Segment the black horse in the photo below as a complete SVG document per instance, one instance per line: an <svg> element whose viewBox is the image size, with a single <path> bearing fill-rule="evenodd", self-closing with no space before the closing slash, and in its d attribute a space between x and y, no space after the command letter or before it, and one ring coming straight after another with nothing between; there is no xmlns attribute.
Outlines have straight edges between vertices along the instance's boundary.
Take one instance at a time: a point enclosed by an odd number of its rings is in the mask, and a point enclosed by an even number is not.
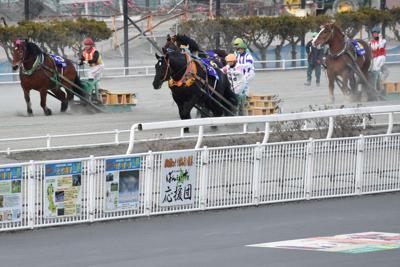
<svg viewBox="0 0 400 267"><path fill-rule="evenodd" d="M231 91L229 81L224 73L218 69L215 69L219 78L217 81L215 77L208 75L204 66L199 60L195 60L186 56L179 50L166 49L164 57L156 54L157 62L155 66L156 73L154 78L153 85L154 89L160 89L164 81L169 81L169 86L171 90L173 98L177 105L179 110L180 119L191 119L190 113L194 106L199 109L203 114L205 109L211 112L213 116L218 117L222 116L224 112L234 114L236 101L234 93ZM196 73L192 79L191 83L184 83L181 85L177 84L188 74L188 68L196 69ZM208 87L215 88L216 93ZM189 67L192 63L196 66ZM225 100L221 99L221 95ZM205 82L207 81L209 86Z"/></svg>

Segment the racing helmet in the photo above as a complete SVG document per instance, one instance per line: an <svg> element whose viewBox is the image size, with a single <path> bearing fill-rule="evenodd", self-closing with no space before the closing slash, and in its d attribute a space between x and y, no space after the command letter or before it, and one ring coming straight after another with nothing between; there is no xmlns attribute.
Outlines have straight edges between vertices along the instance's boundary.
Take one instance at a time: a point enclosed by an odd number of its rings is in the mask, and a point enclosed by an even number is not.
<svg viewBox="0 0 400 267"><path fill-rule="evenodd" d="M240 48L246 49L247 47L242 38L237 38L233 41L232 45L233 43L233 47L237 49Z"/></svg>
<svg viewBox="0 0 400 267"><path fill-rule="evenodd" d="M90 37L86 37L83 42L85 46L86 45L94 45L93 39Z"/></svg>
<svg viewBox="0 0 400 267"><path fill-rule="evenodd" d="M233 53L229 54L225 57L226 62L233 62L237 60L236 56L234 55L236 54L231 54Z"/></svg>

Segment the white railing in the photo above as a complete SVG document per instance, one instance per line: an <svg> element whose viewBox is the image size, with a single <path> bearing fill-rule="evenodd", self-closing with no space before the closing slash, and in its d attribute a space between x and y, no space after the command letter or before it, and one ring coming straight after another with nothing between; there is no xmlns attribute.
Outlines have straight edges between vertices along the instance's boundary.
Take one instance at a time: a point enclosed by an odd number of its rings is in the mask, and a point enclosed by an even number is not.
<svg viewBox="0 0 400 267"><path fill-rule="evenodd" d="M138 77L155 76L155 68L153 64L149 66L125 67L117 67L105 68L103 78L113 78L134 77ZM307 59L284 59L280 60L255 61L256 66L256 71L289 70L298 69L302 69L307 68ZM13 72L11 73L0 73L0 84L19 83L19 72ZM400 54L387 54L386 64L399 64L400 60L391 58L400 56ZM267 67L261 67L264 63ZM295 63L295 66L292 66L292 63ZM7 79L7 80L3 81L1 80Z"/></svg>
<svg viewBox="0 0 400 267"><path fill-rule="evenodd" d="M204 137L238 135L242 135L252 133L264 133L263 144L267 143L269 139L270 129L271 123L282 121L299 120L304 120L304 130L312 130L312 119L327 118L328 119L327 139L331 138L334 129L335 117L341 116L364 115L370 115L375 122L369 124L372 126L387 127L386 134L392 133L393 125L400 125L400 121L397 116L400 114L400 105L394 106L386 106L355 108L338 109L308 112L284 114L279 114L263 116L251 116L229 117L197 119L147 123L140 123L132 125L131 129L95 132L63 134L48 134L40 136L8 138L0 139L0 153L10 154L14 152L18 152L42 150L50 150L70 148L77 148L110 145L130 144L126 153L132 153L135 143L140 142L163 140L173 140L183 138L197 138L196 147L200 147ZM221 126L221 128L226 125L235 125L239 126L237 131L230 129L228 132L220 131L216 133L204 133L204 127L209 126ZM198 127L198 132L191 134L184 133L185 127ZM249 128L253 125L261 125L265 130L251 131ZM177 128L177 130L164 135L160 138L160 132L165 130ZM144 136L138 136L138 132L144 132ZM360 127L366 128L365 121ZM382 121L383 117L388 119ZM146 136L146 133L153 131Z"/></svg>
<svg viewBox="0 0 400 267"><path fill-rule="evenodd" d="M137 123L132 125L130 135L129 146L127 150L127 154L132 153L134 147L136 132L140 131L168 129L173 128L180 128L182 135L184 129L190 127L199 127L196 148L200 147L203 139L205 126L212 126L235 125L239 124L243 126L243 132L247 134L247 128L249 124L261 123L265 125L263 144L268 142L270 131L270 123L277 122L299 120L306 120L322 118L329 118L329 124L326 139L332 138L334 127L335 117L344 116L379 114L386 114L388 117L387 130L387 134L391 133L393 129L394 119L394 113L400 113L400 105L395 105L393 106L387 106L365 107L340 109L324 110L298 113L282 114L278 114L263 116L251 116L210 118L186 120L167 121L147 123Z"/></svg>
<svg viewBox="0 0 400 267"><path fill-rule="evenodd" d="M370 136L322 140L311 140L282 143L260 144L230 147L210 148L204 147L192 150L173 151L104 157L90 157L65 161L31 162L21 164L0 166L1 170L20 167L20 190L17 185L12 192L18 194L13 197L13 217L4 215L0 225L0 231L5 231L109 220L153 215L215 209L292 201L337 197L396 191L400 191L400 134ZM110 192L106 161L112 159L119 159L133 156L141 162L138 166L138 190L136 194L136 205L110 211L108 207ZM194 155L193 164L195 170L190 198L191 202L186 204L166 205L161 198L166 192L162 185L165 179L163 157L167 152L169 157L176 152L180 155L188 153ZM68 162L81 162L81 177L76 185L80 187L68 198L76 198L59 212L54 209L58 201L66 201L67 194L56 200L49 200L53 194L53 186L49 187L49 180L45 176L46 164L63 163ZM2 208L4 214L9 212L4 204ZM53 216L47 216L52 208ZM80 207L71 210L78 203Z"/></svg>

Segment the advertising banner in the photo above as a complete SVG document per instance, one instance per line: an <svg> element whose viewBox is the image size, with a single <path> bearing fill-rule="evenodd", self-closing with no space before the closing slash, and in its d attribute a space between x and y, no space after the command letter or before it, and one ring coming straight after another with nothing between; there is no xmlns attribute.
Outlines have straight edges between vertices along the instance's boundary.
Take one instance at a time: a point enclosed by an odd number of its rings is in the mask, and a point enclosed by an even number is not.
<svg viewBox="0 0 400 267"><path fill-rule="evenodd" d="M0 168L0 223L17 222L21 221L22 201L22 167L11 167L9 168Z"/></svg>
<svg viewBox="0 0 400 267"><path fill-rule="evenodd" d="M160 199L160 206L186 205L194 204L194 191L196 183L196 168L195 164L196 154L195 152L181 152L179 153L173 153L163 154L162 159L162 177L160 191L161 194Z"/></svg>
<svg viewBox="0 0 400 267"><path fill-rule="evenodd" d="M130 157L128 158L122 158L106 160L105 195L105 211L110 212L129 209L136 208L140 202L139 191L139 182L141 163L140 157Z"/></svg>
<svg viewBox="0 0 400 267"><path fill-rule="evenodd" d="M45 218L51 218L67 216L76 216L81 214L81 201L82 197L81 182L81 166L81 162L71 162L65 163L46 164L45 167L44 202L45 206L45 210L44 214Z"/></svg>

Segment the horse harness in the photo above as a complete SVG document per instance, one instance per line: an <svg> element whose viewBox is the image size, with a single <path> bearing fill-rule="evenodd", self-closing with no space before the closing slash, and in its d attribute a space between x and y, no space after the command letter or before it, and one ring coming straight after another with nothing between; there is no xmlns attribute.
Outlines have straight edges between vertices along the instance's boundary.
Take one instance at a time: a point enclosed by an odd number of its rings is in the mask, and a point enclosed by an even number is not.
<svg viewBox="0 0 400 267"><path fill-rule="evenodd" d="M184 74L180 80L176 81L171 77L168 81L168 85L171 90L173 86L174 87L183 87L181 86L189 87L193 85L197 81L201 83L202 87L199 87L201 91L206 94L213 99L212 95L214 94L220 98L224 102L233 109L237 109L219 93L215 90L217 81L215 81L214 87L208 84L209 79L208 76L207 69L204 67L202 62L194 58L192 58L188 52L183 52L186 58L187 62L186 69ZM201 78L198 74L196 62L202 68L205 74L205 79ZM166 59L167 68L165 72L163 80L165 80L167 75L168 75L169 65L168 59Z"/></svg>
<svg viewBox="0 0 400 267"><path fill-rule="evenodd" d="M189 87L193 85L196 80L197 76L197 68L195 60L187 53L184 53L187 62L186 67L185 73L183 75L180 80L176 81L171 77L168 81L168 84L170 88L175 87L181 87L184 85L185 87ZM169 62L167 62L167 69L165 73L165 76L167 76L169 66Z"/></svg>
<svg viewBox="0 0 400 267"><path fill-rule="evenodd" d="M26 69L23 63L24 63L25 59L25 51L26 47L24 47L24 50L23 59L20 64L21 71L24 75L28 76L32 76L34 72L35 72L41 68L48 71L54 75L51 78L45 71L45 75L57 85L61 84L59 71L57 69L57 65L53 57L50 56L45 53L41 52L40 55L37 55L35 60L31 68L30 69ZM52 62L54 66L54 69L44 65L45 58L46 54L49 57ZM63 76L63 68L61 68L61 76Z"/></svg>

